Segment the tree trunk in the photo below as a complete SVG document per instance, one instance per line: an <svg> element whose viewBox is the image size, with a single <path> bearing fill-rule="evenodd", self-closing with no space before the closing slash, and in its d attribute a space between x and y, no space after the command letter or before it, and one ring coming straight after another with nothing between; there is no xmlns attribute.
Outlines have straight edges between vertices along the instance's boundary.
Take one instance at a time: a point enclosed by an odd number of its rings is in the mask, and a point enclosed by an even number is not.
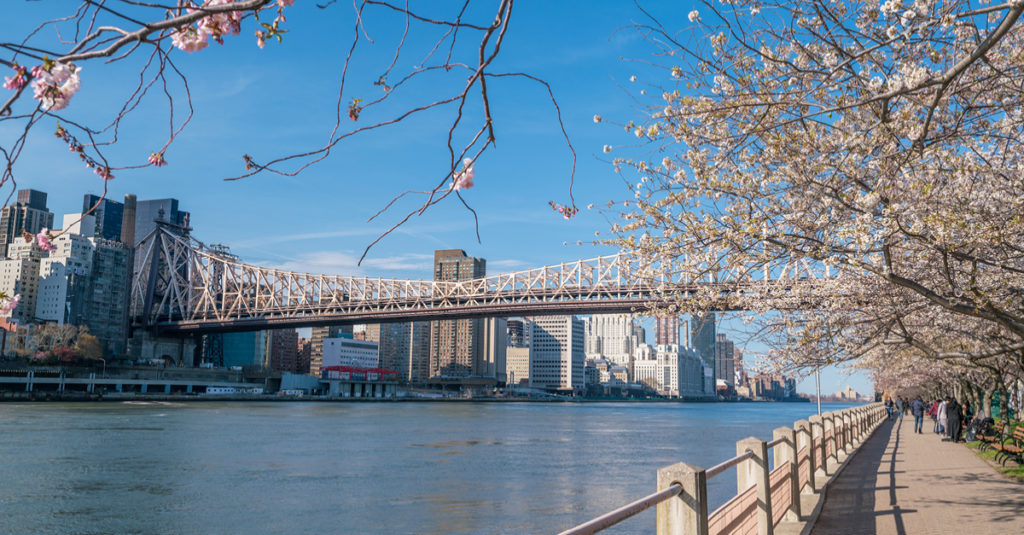
<svg viewBox="0 0 1024 535"><path fill-rule="evenodd" d="M984 394L983 403L982 401L984 414L987 417L992 417L992 398L996 388L991 387L984 390Z"/></svg>

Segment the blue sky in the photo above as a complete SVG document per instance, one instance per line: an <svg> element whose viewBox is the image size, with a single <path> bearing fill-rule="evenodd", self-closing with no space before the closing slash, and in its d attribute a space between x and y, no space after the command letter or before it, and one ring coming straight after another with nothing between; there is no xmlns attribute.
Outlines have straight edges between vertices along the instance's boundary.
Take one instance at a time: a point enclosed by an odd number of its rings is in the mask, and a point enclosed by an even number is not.
<svg viewBox="0 0 1024 535"><path fill-rule="evenodd" d="M463 195L479 215L481 243L476 243L472 215L453 197L412 220L372 249L362 267L354 264L371 240L415 206L410 197L372 223L366 221L401 191L429 188L441 180L446 171L445 135L454 107L421 115L401 125L350 139L337 146L330 158L293 177L262 175L231 182L222 179L243 173L243 153L261 161L319 147L333 128L340 68L352 38L352 4L343 1L323 10L304 0L287 10L285 43L256 48L252 21L246 21L241 34L192 54L174 50L172 58L187 75L196 117L165 155L169 166L119 172L109 186L112 200L133 192L140 199L176 197L191 214L196 238L228 245L247 262L292 270L391 277L428 278L434 248L459 248L488 261L488 272L512 271L613 252L588 243L611 226L607 217L595 210L566 221L548 207L548 201L567 203L571 158L543 86L523 80L503 79L489 86L498 144L477 160L475 186ZM620 124L642 117L634 99L642 88L668 81L668 74L632 60L651 60L654 49L631 30L619 30L644 16L630 2L614 1L580 3L531 1L516 4L512 26L496 66L499 70L528 72L549 82L561 108L564 124L577 153L575 196L578 207L627 198L627 190L601 150L605 144L636 154L635 139L615 125L593 123L594 113ZM53 135L54 119L46 118L33 134L15 169L18 185L48 191L50 209L59 214L79 210L83 193L102 193L102 184ZM98 126L131 90L142 57L108 65L95 62L82 63L82 88L66 111L67 117ZM403 21L380 7L366 14L366 31L375 43L361 39L343 100L376 98L382 91L371 84L391 61ZM166 102L154 92L121 128L119 145L106 151L117 162L140 163L162 145L168 131ZM357 124L344 119L342 129L389 118L411 102L424 102L464 82L465 76L454 72L427 78L404 94L408 98L365 112ZM46 15L54 16L54 1L5 4L5 40L24 34ZM419 63L439 32L414 25L395 72ZM691 6L685 2L645 2L644 6L682 28ZM864 376L845 377L831 370L823 374L823 391L832 392L851 384L862 393L871 391ZM468 16L485 25L493 15L491 2L476 3ZM424 2L412 6L428 14L457 9L442 3ZM479 102L474 99L466 109L471 125L477 125ZM16 130L0 122L0 138L6 147ZM179 99L175 116L181 117L185 102ZM813 392L813 379L799 389Z"/></svg>

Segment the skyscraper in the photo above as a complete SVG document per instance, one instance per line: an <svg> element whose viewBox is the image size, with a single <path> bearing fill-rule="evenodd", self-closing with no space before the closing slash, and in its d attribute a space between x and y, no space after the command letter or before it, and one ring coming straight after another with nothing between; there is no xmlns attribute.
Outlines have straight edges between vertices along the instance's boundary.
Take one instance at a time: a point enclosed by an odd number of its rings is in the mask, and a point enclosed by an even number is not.
<svg viewBox="0 0 1024 535"><path fill-rule="evenodd" d="M275 329L267 332L267 349L268 367L273 370L299 373L298 352L298 332L294 329Z"/></svg>
<svg viewBox="0 0 1024 535"><path fill-rule="evenodd" d="M158 221L169 224L173 228L178 228L183 234L190 226L190 213L179 210L179 200L171 198L145 201L137 201L135 209L134 245L137 245L155 229Z"/></svg>
<svg viewBox="0 0 1024 535"><path fill-rule="evenodd" d="M483 335L484 319L437 320L431 323L430 374L431 378L464 378L475 375L483 375L484 359ZM469 280L485 276L486 264L485 259L469 257L463 250L451 249L447 250L436 250L434 254L434 281L456 281Z"/></svg>
<svg viewBox="0 0 1024 535"><path fill-rule="evenodd" d="M100 238L113 241L121 241L122 223L124 212L124 204L92 194L84 194L82 214L90 213L95 219L94 236Z"/></svg>
<svg viewBox="0 0 1024 535"><path fill-rule="evenodd" d="M48 211L46 205L47 193L35 190L26 189L17 191L17 202L4 207L0 212L0 255L6 257L9 245L25 232L36 234L43 228L53 228L54 214Z"/></svg>
<svg viewBox="0 0 1024 535"><path fill-rule="evenodd" d="M660 316L656 318L656 345L681 345L679 336L680 330L680 319L678 315L672 315L670 316Z"/></svg>
<svg viewBox="0 0 1024 535"><path fill-rule="evenodd" d="M691 317L690 323L691 325L690 331L692 342L691 347L699 351L703 360L711 369L715 370L715 360L716 322L715 313L709 313L701 317Z"/></svg>
<svg viewBox="0 0 1024 535"><path fill-rule="evenodd" d="M716 334L715 353L715 372L717 380L725 380L730 386L735 386L735 344L727 338L725 334Z"/></svg>

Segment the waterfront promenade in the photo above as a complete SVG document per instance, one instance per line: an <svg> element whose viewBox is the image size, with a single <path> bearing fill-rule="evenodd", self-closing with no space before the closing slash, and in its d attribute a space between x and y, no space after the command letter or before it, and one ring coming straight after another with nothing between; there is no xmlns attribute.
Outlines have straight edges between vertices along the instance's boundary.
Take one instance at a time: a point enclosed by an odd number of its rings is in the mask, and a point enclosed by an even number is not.
<svg viewBox="0 0 1024 535"><path fill-rule="evenodd" d="M989 533L994 534L1024 533L1024 484L1007 479L963 445L943 442L932 431L932 421L925 421L925 434L913 434L913 418L909 417L901 421L883 423L864 444L829 488L824 506L812 534L869 534L888 535Z"/></svg>

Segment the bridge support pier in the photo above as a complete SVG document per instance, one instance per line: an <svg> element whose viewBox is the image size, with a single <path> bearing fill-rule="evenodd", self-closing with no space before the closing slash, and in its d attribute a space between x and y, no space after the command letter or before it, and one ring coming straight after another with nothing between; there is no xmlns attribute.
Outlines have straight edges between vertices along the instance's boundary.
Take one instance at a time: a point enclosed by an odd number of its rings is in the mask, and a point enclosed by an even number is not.
<svg viewBox="0 0 1024 535"><path fill-rule="evenodd" d="M197 365L194 360L196 348L196 341L191 337L178 337L156 336L145 330L137 329L129 341L131 353L144 360L161 359L183 367L193 367Z"/></svg>

